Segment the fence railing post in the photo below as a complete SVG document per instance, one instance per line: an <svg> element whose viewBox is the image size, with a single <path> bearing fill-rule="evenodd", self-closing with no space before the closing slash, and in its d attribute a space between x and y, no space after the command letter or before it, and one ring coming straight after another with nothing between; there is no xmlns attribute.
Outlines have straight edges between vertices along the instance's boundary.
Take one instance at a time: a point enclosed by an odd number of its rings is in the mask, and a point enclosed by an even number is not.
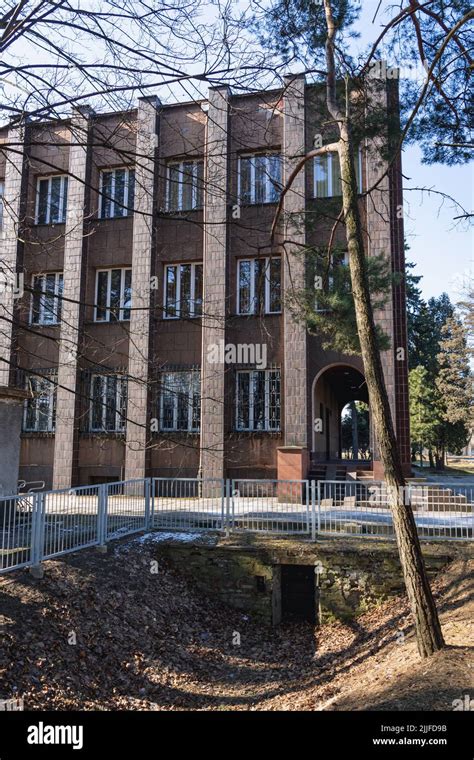
<svg viewBox="0 0 474 760"><path fill-rule="evenodd" d="M231 501L231 495L232 483L230 479L225 480L225 531L226 537L229 537L231 528L231 517L230 513Z"/></svg>
<svg viewBox="0 0 474 760"><path fill-rule="evenodd" d="M44 507L44 494L40 492L33 494L31 544L30 569L33 576L39 578L43 578L43 570L41 565L41 561L43 556L44 530L44 522L45 518Z"/></svg>
<svg viewBox="0 0 474 760"><path fill-rule="evenodd" d="M108 490L107 484L103 484L98 487L98 540L99 546L105 546L107 538L107 512Z"/></svg>
<svg viewBox="0 0 474 760"><path fill-rule="evenodd" d="M150 521L151 507L150 503L151 497L151 488L150 479L148 478L144 480L144 497L145 503L144 522L145 530L148 530L150 526Z"/></svg>
<svg viewBox="0 0 474 760"><path fill-rule="evenodd" d="M316 540L316 481L312 480L310 481L311 487L311 540L314 541Z"/></svg>
<svg viewBox="0 0 474 760"><path fill-rule="evenodd" d="M319 535L321 532L321 483L318 479L317 484L317 531Z"/></svg>
<svg viewBox="0 0 474 760"><path fill-rule="evenodd" d="M152 528L154 528L154 524L155 502L155 485L153 477L149 478L150 492L150 524Z"/></svg>

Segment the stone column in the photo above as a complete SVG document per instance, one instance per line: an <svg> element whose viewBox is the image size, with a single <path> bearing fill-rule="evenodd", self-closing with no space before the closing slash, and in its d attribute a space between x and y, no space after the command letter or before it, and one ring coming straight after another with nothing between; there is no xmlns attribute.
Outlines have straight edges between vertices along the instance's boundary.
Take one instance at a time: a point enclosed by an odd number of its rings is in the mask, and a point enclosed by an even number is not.
<svg viewBox="0 0 474 760"><path fill-rule="evenodd" d="M368 248L367 252L368 256L384 254L390 266L392 261L390 211L390 189L389 176L385 175L375 190L368 196L366 201ZM395 355L393 313L393 296L391 291L387 296L385 307L374 312L375 322L390 336L391 348L381 354L385 382L389 398L392 419L395 426L395 383L394 360ZM387 162L383 154L386 149L388 137L387 131L381 131L378 135L367 142L365 152L366 177L367 189L376 183L387 169ZM388 110L386 83L375 80L371 85L369 107L379 109L386 115ZM378 479L384 477L373 429L371 429L374 477Z"/></svg>
<svg viewBox="0 0 474 760"><path fill-rule="evenodd" d="M27 391L12 388L0 387L0 449L1 453L0 462L0 496L9 496L17 493L21 440L21 431L24 403L29 395ZM0 519L2 516L2 509L0 504Z"/></svg>
<svg viewBox="0 0 474 760"><path fill-rule="evenodd" d="M8 386L10 382L10 364L12 357L13 326L15 298L22 295L23 286L20 260L21 256L19 234L23 223L25 195L26 163L26 152L25 143L26 125L22 124L9 130L7 143L11 148L5 147L6 162L4 196L3 227L0 231L0 357L6 361L0 361L0 386Z"/></svg>
<svg viewBox="0 0 474 760"><path fill-rule="evenodd" d="M284 303L283 317L284 333L283 400L284 448L277 459L278 478L289 477L288 462L302 459L295 469L295 478L305 476L308 464L307 435L307 338L305 326L297 322L289 309ZM305 259L302 250L306 239L304 227L305 195L305 170L299 173L285 198L284 207L284 239L291 242L286 244L282 255L283 265L284 299L291 298L293 291L305 287ZM305 152L305 75L286 77L283 101L283 177L284 183ZM294 454L289 458L288 447L292 447Z"/></svg>
<svg viewBox="0 0 474 760"><path fill-rule="evenodd" d="M125 461L125 479L145 478L147 442L149 438L147 424L150 323L154 197L155 195L157 137L159 100L155 97L139 98L137 121L136 151L138 156L135 169L135 209L133 219L132 268L132 306L129 343L127 425Z"/></svg>
<svg viewBox="0 0 474 760"><path fill-rule="evenodd" d="M209 347L225 339L226 293L227 211L228 187L228 148L229 88L222 87L209 90L209 105L207 121L205 156L206 165L204 211L203 301L201 372L201 396L200 473L203 478L224 478L224 415L225 363L208 363Z"/></svg>
<svg viewBox="0 0 474 760"><path fill-rule="evenodd" d="M77 463L77 437L78 433L76 416L77 396L79 389L78 353L82 323L82 303L84 299L85 244L84 227L88 194L86 186L89 178L90 148L89 134L91 110L85 107L74 109L71 119L71 136L70 141L68 195L65 229L63 274L63 300L61 317L58 371L57 405L53 473L53 489L67 488L73 485L75 467Z"/></svg>

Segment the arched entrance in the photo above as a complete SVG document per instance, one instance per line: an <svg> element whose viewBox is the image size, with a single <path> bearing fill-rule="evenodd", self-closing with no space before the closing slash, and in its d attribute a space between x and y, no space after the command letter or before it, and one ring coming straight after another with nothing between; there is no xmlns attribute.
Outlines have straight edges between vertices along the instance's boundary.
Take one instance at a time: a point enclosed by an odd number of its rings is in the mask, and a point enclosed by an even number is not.
<svg viewBox="0 0 474 760"><path fill-rule="evenodd" d="M313 422L312 445L312 461L324 462L341 460L343 455L342 422L341 416L344 409L350 402L358 401L368 405L368 393L364 375L355 367L346 363L338 363L326 367L317 374L314 380L312 390L312 416Z"/></svg>

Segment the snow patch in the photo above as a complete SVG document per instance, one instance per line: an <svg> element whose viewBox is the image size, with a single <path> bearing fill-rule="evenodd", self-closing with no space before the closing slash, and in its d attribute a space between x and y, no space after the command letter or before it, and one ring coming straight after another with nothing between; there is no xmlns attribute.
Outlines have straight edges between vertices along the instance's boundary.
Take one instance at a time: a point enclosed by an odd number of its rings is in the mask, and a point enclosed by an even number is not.
<svg viewBox="0 0 474 760"><path fill-rule="evenodd" d="M179 542L213 544L217 543L217 537L210 535L193 532L179 532L153 531L133 538L128 542L120 545L115 548L116 553L127 552L131 549L133 544L144 544L148 542L157 542L172 541Z"/></svg>

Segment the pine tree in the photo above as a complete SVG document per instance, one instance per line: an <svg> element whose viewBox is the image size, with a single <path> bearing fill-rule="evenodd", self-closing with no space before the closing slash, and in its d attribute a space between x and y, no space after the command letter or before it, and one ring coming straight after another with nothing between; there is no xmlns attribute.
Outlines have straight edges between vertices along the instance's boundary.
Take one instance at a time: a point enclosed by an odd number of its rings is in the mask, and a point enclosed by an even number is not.
<svg viewBox="0 0 474 760"><path fill-rule="evenodd" d="M436 382L436 388L439 394L442 406L443 428L438 446L437 458L439 465L444 466L445 452L450 451L454 453L461 453L462 448L466 445L469 433L469 425L473 408L472 389L472 377L469 362L466 335L462 322L454 317L449 317L441 330L442 338L440 345L440 352L437 357L440 369Z"/></svg>
<svg viewBox="0 0 474 760"><path fill-rule="evenodd" d="M428 370L422 366L418 366L410 371L409 376L410 416L410 429L413 449L421 454L424 448L432 449L437 446L443 421L443 411L435 383L431 380Z"/></svg>

